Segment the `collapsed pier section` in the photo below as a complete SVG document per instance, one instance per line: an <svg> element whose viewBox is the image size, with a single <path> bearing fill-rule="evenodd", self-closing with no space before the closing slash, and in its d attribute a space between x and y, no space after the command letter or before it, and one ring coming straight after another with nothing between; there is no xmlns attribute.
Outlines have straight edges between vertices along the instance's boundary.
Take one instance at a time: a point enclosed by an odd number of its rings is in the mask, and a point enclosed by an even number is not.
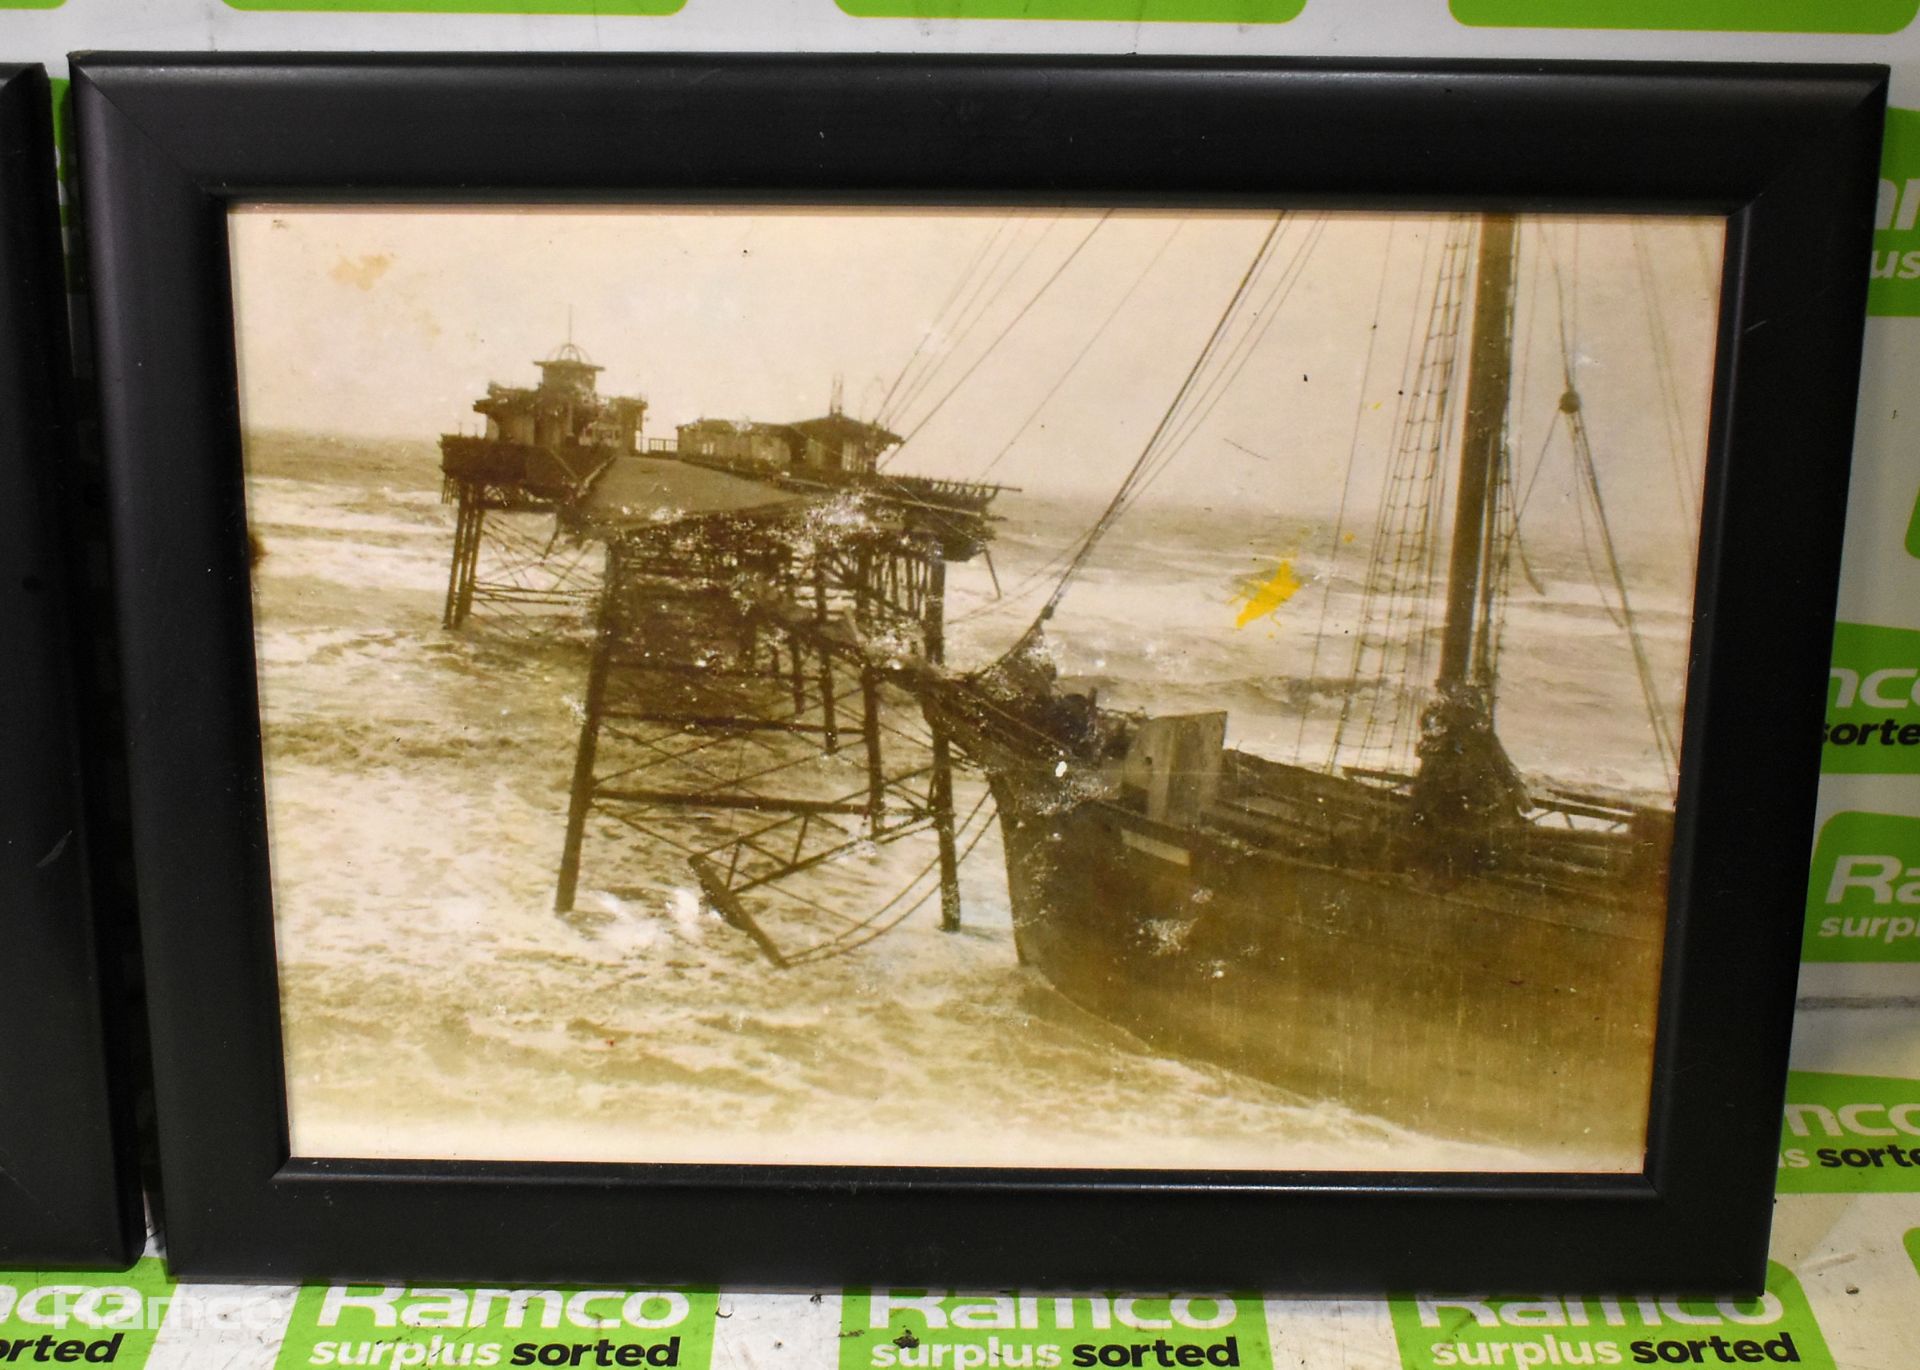
<svg viewBox="0 0 1920 1370"><path fill-rule="evenodd" d="M990 537L994 485L883 475L872 452L894 436L843 415L795 426L790 461L742 460L686 442L646 441L639 432L645 401L598 397L591 364L564 349L542 365L542 385L524 392L493 386L476 408L490 417L486 437L450 435L441 441L448 497L457 507L444 624L457 629L477 612L576 605L591 613L594 631L555 889L556 911L572 913L584 885L610 897L672 897L692 871L704 901L781 966L849 950L891 924L909 887L876 912L856 910L846 871L884 864L875 853L912 838L929 839L933 854L917 877L938 890L943 928L960 927L960 847L992 814L956 814L953 744L916 692L944 656L946 563L981 555Z"/></svg>
<svg viewBox="0 0 1920 1370"><path fill-rule="evenodd" d="M693 870L706 901L778 964L825 953L869 931L867 921L832 900L829 864L918 836L931 835L943 928L960 926L959 841L952 743L919 706L913 682L944 658L946 562L976 556L985 544L990 489L936 492L913 482L824 492L784 490L685 464L648 463L651 495L639 507L673 509L674 517L595 521L595 508L633 509L617 499L620 470L580 513L580 534L605 544L605 567L554 904L572 910L587 862L600 866L596 887L624 893L621 870L642 874L637 849L674 851Z"/></svg>

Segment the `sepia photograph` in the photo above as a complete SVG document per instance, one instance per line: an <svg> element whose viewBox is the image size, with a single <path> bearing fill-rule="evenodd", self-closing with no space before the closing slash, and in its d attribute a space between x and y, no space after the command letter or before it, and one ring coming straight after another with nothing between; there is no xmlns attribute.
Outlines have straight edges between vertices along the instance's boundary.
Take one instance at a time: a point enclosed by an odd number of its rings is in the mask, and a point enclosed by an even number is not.
<svg viewBox="0 0 1920 1370"><path fill-rule="evenodd" d="M297 1157L1266 1171L1639 1173L1645 1162L1724 249L1722 218L1252 210L710 206L243 206L228 219L289 1134Z"/></svg>

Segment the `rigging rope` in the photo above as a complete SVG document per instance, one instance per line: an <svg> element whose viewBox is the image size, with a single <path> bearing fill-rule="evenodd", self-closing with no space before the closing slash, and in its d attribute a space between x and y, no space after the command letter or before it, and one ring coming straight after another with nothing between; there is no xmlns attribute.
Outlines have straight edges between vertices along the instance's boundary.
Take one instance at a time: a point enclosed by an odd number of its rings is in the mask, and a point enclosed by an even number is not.
<svg viewBox="0 0 1920 1370"><path fill-rule="evenodd" d="M1366 702L1358 751L1372 749L1384 722L1388 748L1396 753L1409 745L1419 710L1413 706L1414 691L1423 690L1439 540L1432 536L1446 491L1444 463L1453 375L1457 366L1471 224L1463 216L1452 217L1439 247L1440 258L1427 308L1411 316L1394 423L1397 435L1378 503L1347 683L1325 765L1329 773L1338 762L1364 694ZM1435 247L1430 237L1422 250L1421 278ZM1374 667L1362 690L1370 660Z"/></svg>
<svg viewBox="0 0 1920 1370"><path fill-rule="evenodd" d="M1309 693L1314 688L1344 542L1342 538L1369 391L1385 293L1393 262L1393 244L1400 220L1389 217L1386 245L1381 255L1381 272L1376 291L1364 355L1346 466L1335 516L1330 533L1328 562L1306 678ZM1309 708L1300 708L1295 744L1295 756L1303 752Z"/></svg>
<svg viewBox="0 0 1920 1370"><path fill-rule="evenodd" d="M889 922L878 926L878 921L937 869L940 860L937 856L904 884L894 896L866 917L831 937L787 956L788 965L831 959L849 954L890 931L923 907L939 890L938 882L928 887L917 900ZM989 814L956 858L956 865L964 863L992 827L993 814ZM982 795L959 825L957 836L966 834L990 796L990 791L983 790ZM866 936L856 938L855 934L865 931Z"/></svg>
<svg viewBox="0 0 1920 1370"><path fill-rule="evenodd" d="M1028 414L1017 430L986 464L974 479L983 480L1006 457L1082 363L1134 296L1185 226L1182 220L1160 245L1137 276L1052 386Z"/></svg>
<svg viewBox="0 0 1920 1370"><path fill-rule="evenodd" d="M959 615L950 621L950 625L969 622L990 614L1005 612L1045 586L1058 568L1064 565L1074 553L1074 549L1078 547L1089 537L1095 535L1095 530L1101 522L1100 518L1096 518L1083 530L1072 538L1059 550L1038 566L1024 573L1012 589L1003 591L997 595L995 602L983 605ZM1101 332L1116 318L1119 311L1118 305L1114 311L1101 326ZM1082 349L1080 356L1084 357L1097 337ZM1134 284L1134 290L1145 279L1146 271ZM1000 456L1004 456L1008 449L1004 448L994 459L997 463ZM1029 424L1040 410L1036 409L1028 418ZM1167 244L1162 244L1162 253L1171 241L1171 234ZM1074 365L1078 364L1080 357L1076 357ZM1156 252L1155 263L1161 254ZM1148 266L1149 271L1154 263L1150 262ZM1177 226L1175 236L1181 230ZM1058 382L1055 387L1056 392L1059 387ZM1156 462L1156 472L1160 467ZM1132 295L1133 288L1127 294ZM1192 436L1189 430L1187 437ZM989 462L989 470L993 463Z"/></svg>
<svg viewBox="0 0 1920 1370"><path fill-rule="evenodd" d="M949 626L967 622L1012 608L1035 593L1090 537L1096 540L1103 534L1102 524L1122 517L1192 441L1254 355L1304 271L1306 265L1325 228L1324 216L1316 216L1305 239L1268 289L1265 298L1251 316L1257 321L1238 337L1191 404L1176 415L1172 432L1160 433L1162 440L1152 453L1146 471L1124 495L1117 510L1113 505L1045 562L1025 573L1013 588L996 595L996 600L954 617ZM1120 311L1117 305L1098 330L1103 333ZM1095 335L1075 359L1074 366L1091 349ZM1256 275L1271 263L1273 253L1267 253L1267 260L1258 264ZM1146 278L1144 271L1128 295ZM1031 628L1016 643L1015 648L1031 634ZM1036 409L1026 420L1030 424L1040 410ZM1179 396L1172 410L1183 409ZM1048 398L1064 383L1064 375ZM993 460L1005 455L1006 447ZM1171 241L1171 234L1161 253Z"/></svg>
<svg viewBox="0 0 1920 1370"><path fill-rule="evenodd" d="M1606 512L1583 410L1572 372L1573 360L1572 330L1578 296L1576 276L1574 310L1566 304L1566 288L1556 261L1553 268L1560 304L1560 344L1564 391L1560 409L1566 418L1580 488L1591 508L1600 545L1617 601L1617 611L1595 573L1595 586L1610 617L1626 631L1641 693L1657 752L1667 773L1670 791L1677 785L1678 750L1631 601ZM1583 547L1586 541L1586 508L1575 502L1582 521Z"/></svg>
<svg viewBox="0 0 1920 1370"><path fill-rule="evenodd" d="M950 344L936 357L932 357L909 385L893 408L885 416L883 426L891 427L963 348L1010 283L1024 268L1058 220L1049 220L1007 273L994 285L994 279L1012 252L1020 234L1030 221L1024 219L1017 222L963 302L956 320L956 332Z"/></svg>
<svg viewBox="0 0 1920 1370"><path fill-rule="evenodd" d="M1231 348L1186 414L1182 415L1136 489L1129 495L1119 514L1124 515L1162 475L1196 435L1237 380L1278 317L1279 307L1285 303L1303 274L1306 265L1325 230L1325 218L1316 217L1302 242L1252 316L1254 320Z"/></svg>
<svg viewBox="0 0 1920 1370"><path fill-rule="evenodd" d="M986 236L955 282L953 288L928 323L915 347L885 393L876 412L876 422L884 423L884 418L907 375L923 357L949 311L958 299L977 268L986 257L992 246L1006 229L1008 222L1004 220L995 227L993 233Z"/></svg>
<svg viewBox="0 0 1920 1370"><path fill-rule="evenodd" d="M1065 272L1111 216L1111 210L1102 213L1089 230L1013 316L981 354L918 421L901 441L879 464L882 468L898 457L952 397L972 376Z"/></svg>
<svg viewBox="0 0 1920 1370"><path fill-rule="evenodd" d="M1657 276L1642 225L1635 224L1632 229L1632 245L1657 387L1661 400L1669 463L1674 479L1679 508L1684 517L1691 545L1697 550L1699 519L1697 491L1685 470L1682 453L1699 450L1690 443L1684 411L1672 371L1672 351L1667 324L1660 305Z"/></svg>
<svg viewBox="0 0 1920 1370"><path fill-rule="evenodd" d="M1134 484L1139 480L1159 441L1227 329L1258 271L1267 259L1287 215L1283 212L1275 217L1201 351L1112 500L1082 540L1042 610L1019 641L1001 658L1021 650L1057 608L1069 585L1120 512Z"/></svg>
<svg viewBox="0 0 1920 1370"><path fill-rule="evenodd" d="M1670 788L1677 779L1678 751L1657 687L1650 661L1628 595L1624 575L1610 530L1584 421L1577 409L1569 418L1580 471L1592 503L1608 565L1619 600L1620 611L1628 633L1636 670L1644 697L1657 748L1668 773Z"/></svg>

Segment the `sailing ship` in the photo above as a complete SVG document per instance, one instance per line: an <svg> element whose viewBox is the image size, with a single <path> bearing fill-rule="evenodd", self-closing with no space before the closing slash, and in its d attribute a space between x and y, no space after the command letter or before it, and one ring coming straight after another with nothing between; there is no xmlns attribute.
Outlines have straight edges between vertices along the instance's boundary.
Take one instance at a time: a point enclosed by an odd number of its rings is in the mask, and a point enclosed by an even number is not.
<svg viewBox="0 0 1920 1370"><path fill-rule="evenodd" d="M1569 1159L1637 1153L1644 1140L1665 929L1672 808L1523 778L1495 730L1498 621L1511 559L1508 413L1513 387L1516 220L1489 214L1465 237L1440 316L1463 313L1468 240L1477 235L1453 504L1437 671L1419 714L1414 766L1404 770L1292 765L1227 747L1224 711L1152 718L1113 711L1062 685L1049 661L1044 626L1068 579L1015 647L984 671L928 675L921 692L929 716L986 775L1000 814L1017 956L1072 1001L1161 1051L1191 1056L1426 1132L1541 1148ZM1431 458L1440 460L1457 348L1432 336L1421 382L1430 395ZM1572 375L1560 408L1585 449ZM1110 520L1102 520L1073 561L1077 567Z"/></svg>
<svg viewBox="0 0 1920 1370"><path fill-rule="evenodd" d="M881 457L909 440L844 412L838 383L827 417L793 423L697 418L665 440L642 436L646 400L598 394L595 364L570 343L545 360L537 389L491 386L474 407L489 420L485 436L442 438L448 496L459 504L447 602L450 627L476 602L599 605L555 908L572 911L587 837L616 824L688 859L706 902L782 969L852 952L914 911L903 890L871 914L818 934L822 902L790 890L788 914L764 906L793 880L870 845L932 832L943 928L961 927L959 864L974 847L954 800L951 752L984 773L1001 827L1016 955L1068 999L1159 1051L1205 1061L1425 1133L1501 1143L1581 1168L1616 1167L1644 1144L1665 930L1672 805L1546 781L1516 766L1495 727L1504 607L1519 545L1512 462L1518 223L1498 214L1447 222L1369 568L1366 600L1404 596L1417 607L1377 634L1361 627L1339 727L1392 695L1406 766L1332 752L1324 768L1229 747L1225 711L1156 716L1118 711L1061 681L1049 653L1047 625L1073 578L1166 456L1161 442L1210 357L1265 266L1286 215L1277 218L1167 413L1019 642L984 670L951 670L945 659L945 567L987 549L998 485L883 472ZM553 514L553 537L532 540L539 560L568 538L605 547L601 586L590 594L478 565L490 511ZM1566 386L1556 414L1573 447L1663 762L1677 757L1610 534L1564 335ZM882 688L905 693L930 726L924 749L887 720ZM778 925L798 921L813 940L796 948ZM720 765L723 745L753 755Z"/></svg>

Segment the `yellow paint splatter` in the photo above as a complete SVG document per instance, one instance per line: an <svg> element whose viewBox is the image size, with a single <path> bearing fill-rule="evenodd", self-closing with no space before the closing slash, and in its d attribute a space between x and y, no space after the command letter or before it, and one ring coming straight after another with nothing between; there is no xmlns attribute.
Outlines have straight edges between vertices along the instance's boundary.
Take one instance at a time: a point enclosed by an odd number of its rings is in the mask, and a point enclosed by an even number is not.
<svg viewBox="0 0 1920 1370"><path fill-rule="evenodd" d="M1280 562L1272 576L1249 594L1236 622L1236 628L1244 628L1250 623L1270 615L1290 599L1302 588L1302 584L1295 575L1290 558Z"/></svg>
<svg viewBox="0 0 1920 1370"><path fill-rule="evenodd" d="M342 257L329 272L331 278L340 284L356 286L363 291L369 290L390 267L393 260L389 254L364 255L356 261Z"/></svg>

